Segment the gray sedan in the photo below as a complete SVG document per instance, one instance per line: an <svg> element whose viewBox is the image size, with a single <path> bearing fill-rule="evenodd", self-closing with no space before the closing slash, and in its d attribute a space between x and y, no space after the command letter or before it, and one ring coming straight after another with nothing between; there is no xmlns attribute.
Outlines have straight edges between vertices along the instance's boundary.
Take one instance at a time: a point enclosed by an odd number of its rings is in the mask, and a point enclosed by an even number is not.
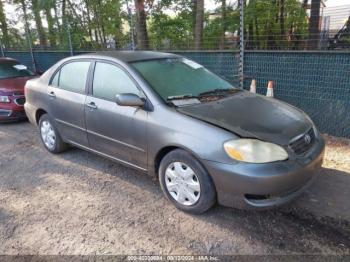
<svg viewBox="0 0 350 262"><path fill-rule="evenodd" d="M300 110L283 102L234 88L231 84L195 62L174 54L138 51L134 52L104 52L67 58L54 65L39 78L27 81L25 110L30 121L39 127L40 136L46 149L52 153L60 153L72 145L92 152L158 177L164 194L177 208L190 213L201 213L207 210L216 202L228 206L242 208L266 208L278 206L295 198L313 181L317 170L322 164L324 152L324 140L309 117Z"/></svg>

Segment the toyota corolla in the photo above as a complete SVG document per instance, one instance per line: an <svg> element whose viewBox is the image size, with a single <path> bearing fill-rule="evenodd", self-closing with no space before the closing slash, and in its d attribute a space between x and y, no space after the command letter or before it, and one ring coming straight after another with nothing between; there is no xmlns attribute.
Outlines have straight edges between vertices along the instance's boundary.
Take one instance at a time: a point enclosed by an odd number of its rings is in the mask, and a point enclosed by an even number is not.
<svg viewBox="0 0 350 262"><path fill-rule="evenodd" d="M300 110L279 100L258 95L236 88L198 63L174 54L140 51L132 51L96 53L67 58L54 65L39 78L27 81L25 110L30 121L37 126L44 146L50 153L60 153L71 145L100 155L152 175L157 175L165 196L179 209L191 213L201 213L207 210L216 202L225 206L261 209L275 207L288 202L296 197L312 183L323 160L325 143L321 135L309 117Z"/></svg>

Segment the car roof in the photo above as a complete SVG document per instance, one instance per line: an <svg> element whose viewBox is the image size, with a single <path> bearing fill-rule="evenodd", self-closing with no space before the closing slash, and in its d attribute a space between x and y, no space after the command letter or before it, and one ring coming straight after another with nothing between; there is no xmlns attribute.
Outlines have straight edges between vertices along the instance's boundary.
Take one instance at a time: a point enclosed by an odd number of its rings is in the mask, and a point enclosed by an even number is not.
<svg viewBox="0 0 350 262"><path fill-rule="evenodd" d="M17 62L19 61L13 58L7 57L0 57L0 63L3 62L12 61Z"/></svg>
<svg viewBox="0 0 350 262"><path fill-rule="evenodd" d="M161 52L147 51L100 51L102 52L91 53L82 55L80 56L85 56L92 57L90 56L99 57L106 57L115 58L122 61L127 63L139 61L151 60L158 59L173 58L177 58L181 57L181 56L174 54Z"/></svg>

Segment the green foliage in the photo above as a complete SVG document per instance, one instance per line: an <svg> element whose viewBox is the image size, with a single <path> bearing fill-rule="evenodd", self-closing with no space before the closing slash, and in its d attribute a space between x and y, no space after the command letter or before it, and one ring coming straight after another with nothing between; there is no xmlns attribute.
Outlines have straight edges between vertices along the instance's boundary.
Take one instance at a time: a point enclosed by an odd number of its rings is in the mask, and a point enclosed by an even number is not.
<svg viewBox="0 0 350 262"><path fill-rule="evenodd" d="M126 0L4 0L17 8L20 20L24 21L23 10L23 5L26 6L28 23L31 28L31 39L35 48L49 48L67 50L69 46L68 33L70 34L74 49L81 50L115 48L130 48L132 39L129 27L136 25L136 15L129 16L126 10ZM308 29L307 15L299 0L250 0L245 9L245 29L249 48L300 48L307 39ZM145 4L147 13L147 29L151 49L194 49L194 22L195 12L193 6L193 0L143 0ZM224 16L222 16L222 8L205 12L202 45L202 49L232 49L237 47L235 43L238 39L237 34L239 27L239 12L236 6L226 6ZM18 21L12 21L2 12L0 7L0 29L7 48L25 48L27 44L23 30L13 26ZM128 0L128 5L134 7L134 0ZM281 20L281 6L284 2L283 17ZM226 1L217 0L218 4ZM43 42L48 46L42 46ZM40 28L41 24L45 28Z"/></svg>
<svg viewBox="0 0 350 262"><path fill-rule="evenodd" d="M248 45L253 48L278 48L285 47L289 45L301 45L307 37L308 21L306 12L302 7L300 1L296 0L285 0L284 7L284 34L281 32L279 16L280 16L280 8L279 10L280 0L251 0L245 10L245 28L248 33Z"/></svg>
<svg viewBox="0 0 350 262"><path fill-rule="evenodd" d="M189 1L169 1L162 1L156 6L155 6L153 11L152 11L149 23L149 36L151 45L157 49L177 49L190 48L190 44L193 42L192 25L192 11L189 5ZM164 8L167 8L175 11L176 13L170 15L163 12Z"/></svg>
<svg viewBox="0 0 350 262"><path fill-rule="evenodd" d="M231 37L225 36L226 42L224 48L228 48L232 49L237 47L236 43L232 44L233 41L238 41L232 35L239 30L239 11L234 9L231 7L226 10L226 18L223 22L221 15L212 19L210 17L208 14L206 15L204 31L203 46L204 49L220 49L220 39L222 32L222 23L225 22L225 31L231 33ZM216 10L216 13L213 15L220 14L221 10Z"/></svg>
<svg viewBox="0 0 350 262"><path fill-rule="evenodd" d="M162 1L154 7L149 20L149 27L150 39L153 47L157 49L194 49L193 43L194 41L193 32L193 25L194 15L191 1L175 1L168 0L166 1ZM206 13L204 23L203 38L202 49L215 49L219 48L219 44L222 31L222 27L221 10L219 9L213 14ZM239 27L239 12L232 7L226 9L226 16L225 23L227 31L232 33L237 31ZM170 13L163 10L173 10Z"/></svg>

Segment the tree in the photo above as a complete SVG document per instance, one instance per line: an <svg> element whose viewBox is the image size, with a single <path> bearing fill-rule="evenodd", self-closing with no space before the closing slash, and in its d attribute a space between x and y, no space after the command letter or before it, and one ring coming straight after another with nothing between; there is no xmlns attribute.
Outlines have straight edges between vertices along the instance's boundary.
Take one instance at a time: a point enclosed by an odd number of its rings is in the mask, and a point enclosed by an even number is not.
<svg viewBox="0 0 350 262"><path fill-rule="evenodd" d="M279 15L280 31L280 35L281 45L284 46L285 44L285 38L286 34L285 29L285 0L280 0L279 5Z"/></svg>
<svg viewBox="0 0 350 262"><path fill-rule="evenodd" d="M54 22L56 27L57 43L61 44L63 42L62 37L62 26L61 26L59 14L57 6L58 6L58 4L56 0L53 0L52 9L53 7L54 13Z"/></svg>
<svg viewBox="0 0 350 262"><path fill-rule="evenodd" d="M246 10L245 14L247 18L245 22L248 24L248 36L246 37L248 40L246 46L246 48L251 49L253 49L256 41L254 41L254 23L256 22L254 18L256 15L254 11L256 7L256 5L255 0L251 0L248 6L245 6L245 10ZM256 33L258 33L257 31Z"/></svg>
<svg viewBox="0 0 350 262"><path fill-rule="evenodd" d="M219 44L220 49L224 49L225 47L225 42L226 24L226 0L221 0L221 29L220 42L220 46Z"/></svg>
<svg viewBox="0 0 350 262"><path fill-rule="evenodd" d="M302 8L305 10L307 10L308 0L303 0L302 4Z"/></svg>
<svg viewBox="0 0 350 262"><path fill-rule="evenodd" d="M51 12L55 5L56 5L56 1L54 0L47 0L42 2L43 7L48 25L48 37L50 44L51 47L55 47L57 43L56 42L56 32L54 28L55 21L53 17Z"/></svg>
<svg viewBox="0 0 350 262"><path fill-rule="evenodd" d="M111 41L113 40L115 44L115 47L119 48L123 46L124 36L123 38L122 25L122 20L121 3L120 1L112 0L105 0L100 10L101 18L101 23L103 26L104 33L106 38L108 37L107 41ZM127 20L127 17L124 18Z"/></svg>
<svg viewBox="0 0 350 262"><path fill-rule="evenodd" d="M101 33L104 46L106 45L106 36L105 21L104 17L99 15L98 17L97 15L98 20L98 24L100 25ZM97 10L102 11L104 11L102 7L102 5L101 0L97 0ZM97 12L95 13L97 14Z"/></svg>
<svg viewBox="0 0 350 262"><path fill-rule="evenodd" d="M135 7L134 14L125 12L123 6L127 4L127 0L5 0L15 6L20 15L24 11L24 7L28 10L27 25L36 25L36 33L32 34L33 42L39 42L43 47L49 43L51 47L67 50L70 35L74 49L86 50L104 48L128 48L135 34L125 31L124 24L129 21L132 33L135 24L137 48L142 49L154 48L159 49L213 49L236 48L237 33L239 26L239 11L233 1L221 0L215 0L221 4L212 14L204 11L204 0L133 0ZM315 16L311 16L309 28L306 11L308 0L245 0L244 29L247 39L246 48L303 48L299 43L307 42L315 39L315 34L311 32L311 21ZM0 4L0 26L3 42L8 42L15 47L26 44L22 31L10 26L17 21L6 20L1 4L4 0ZM170 16L168 10L172 11Z"/></svg>
<svg viewBox="0 0 350 262"><path fill-rule="evenodd" d="M3 2L0 0L0 27L2 34L2 44L5 44L3 45L8 46L10 41L9 37L7 21L6 22L6 17L3 6Z"/></svg>
<svg viewBox="0 0 350 262"><path fill-rule="evenodd" d="M319 22L320 24L320 16L321 0L312 0L311 3L311 8L309 26L309 35L308 48L311 49L317 49L319 45L320 35Z"/></svg>
<svg viewBox="0 0 350 262"><path fill-rule="evenodd" d="M46 47L47 45L47 39L46 34L44 30L40 13L41 9L41 7L39 1L40 0L33 0L31 1L32 5L32 9L36 26L38 36L40 45L42 47Z"/></svg>
<svg viewBox="0 0 350 262"><path fill-rule="evenodd" d="M27 9L25 0L18 0L21 6L21 8L23 13L24 23L25 31L28 42L30 42L31 45L32 43L32 41L31 34L29 26L28 21Z"/></svg>
<svg viewBox="0 0 350 262"><path fill-rule="evenodd" d="M149 47L149 42L147 28L147 15L145 9L145 0L135 0L136 18L136 30L137 44L139 49L148 49Z"/></svg>
<svg viewBox="0 0 350 262"><path fill-rule="evenodd" d="M204 0L197 0L196 3L196 10L194 34L194 40L195 50L197 50L201 49L203 40L203 33L204 13Z"/></svg>
<svg viewBox="0 0 350 262"><path fill-rule="evenodd" d="M152 48L161 49L190 49L193 42L193 18L192 14L193 10L192 1L174 0L167 0L163 1L158 1L152 8L149 14L149 25L148 29L150 42ZM177 15L170 16L166 14L165 10L173 10Z"/></svg>
<svg viewBox="0 0 350 262"><path fill-rule="evenodd" d="M245 26L248 33L248 39L247 48L265 48L269 49L282 48L301 48L300 43L307 38L307 34L308 26L306 18L306 12L299 0L250 0L245 9Z"/></svg>
<svg viewBox="0 0 350 262"><path fill-rule="evenodd" d="M214 12L214 14L211 18L209 14L205 14L204 18L204 22L205 26L203 29L203 40L202 49L216 49L231 48L236 49L237 45L235 42L234 35L233 33L239 31L239 11L232 5L227 5L225 9L225 19L220 15L222 10L222 6L218 7ZM227 32L231 32L226 36L223 31Z"/></svg>

